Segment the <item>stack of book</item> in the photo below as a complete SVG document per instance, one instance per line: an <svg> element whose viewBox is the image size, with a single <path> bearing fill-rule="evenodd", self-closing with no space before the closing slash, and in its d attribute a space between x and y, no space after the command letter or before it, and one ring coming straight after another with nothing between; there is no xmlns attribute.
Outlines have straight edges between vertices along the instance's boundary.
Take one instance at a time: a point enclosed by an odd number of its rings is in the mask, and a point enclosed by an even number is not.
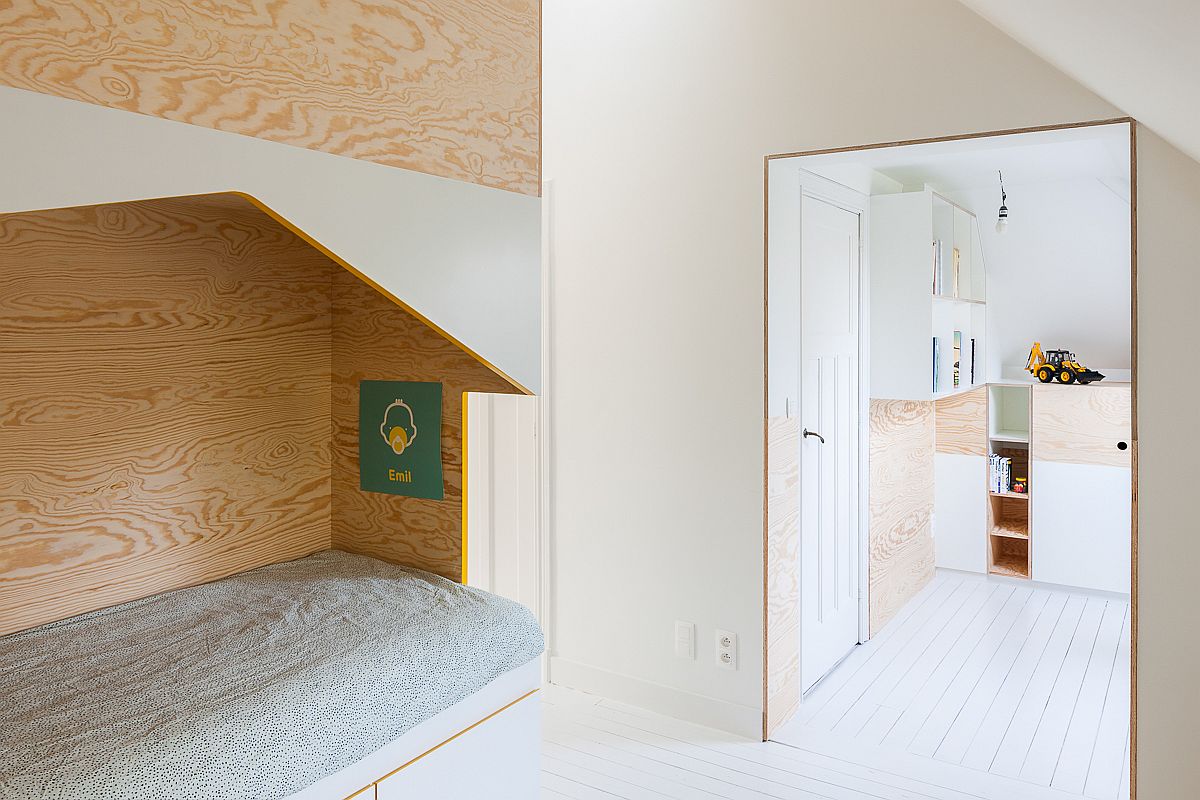
<svg viewBox="0 0 1200 800"><path fill-rule="evenodd" d="M989 475L990 483L990 491L997 493L1010 493L1012 489L1012 459L995 454L991 454Z"/></svg>

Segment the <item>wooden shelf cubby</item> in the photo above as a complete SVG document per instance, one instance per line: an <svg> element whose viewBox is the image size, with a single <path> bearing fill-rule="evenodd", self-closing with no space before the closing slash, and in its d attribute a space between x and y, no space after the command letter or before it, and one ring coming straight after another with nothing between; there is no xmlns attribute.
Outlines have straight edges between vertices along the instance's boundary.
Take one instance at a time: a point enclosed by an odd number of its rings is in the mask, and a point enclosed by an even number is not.
<svg viewBox="0 0 1200 800"><path fill-rule="evenodd" d="M1031 387L1023 384L993 384L989 386L988 437L988 451L1011 459L1012 477L1027 479L1026 493L992 491L989 483L988 500L988 571L992 574L1024 578L1031 578L1031 555L1030 493L1034 489L1028 481L1030 477Z"/></svg>

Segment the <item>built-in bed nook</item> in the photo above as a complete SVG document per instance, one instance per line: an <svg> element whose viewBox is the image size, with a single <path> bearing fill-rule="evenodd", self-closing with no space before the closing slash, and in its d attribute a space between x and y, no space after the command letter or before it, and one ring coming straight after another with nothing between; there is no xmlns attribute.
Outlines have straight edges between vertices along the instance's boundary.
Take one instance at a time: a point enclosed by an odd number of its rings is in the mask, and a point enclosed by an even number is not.
<svg viewBox="0 0 1200 800"><path fill-rule="evenodd" d="M484 787L505 786L509 797L537 795L541 633L530 611L515 603L463 585L462 396L465 391L521 393L522 388L246 196L218 194L1 215L0 227L0 594L0 795L6 800L147 797L233 800L491 796ZM381 425L359 395L362 380L440 383L440 500L360 489L360 427ZM429 441L430 427L411 412L402 440Z"/></svg>

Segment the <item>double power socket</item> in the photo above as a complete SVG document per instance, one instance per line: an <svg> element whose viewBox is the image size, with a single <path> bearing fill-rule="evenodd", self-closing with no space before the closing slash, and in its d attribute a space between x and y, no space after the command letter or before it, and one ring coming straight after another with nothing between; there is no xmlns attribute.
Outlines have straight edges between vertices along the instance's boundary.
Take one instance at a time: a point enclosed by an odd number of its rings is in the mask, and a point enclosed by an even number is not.
<svg viewBox="0 0 1200 800"><path fill-rule="evenodd" d="M715 632L715 648L714 653L716 666L723 669L732 670L737 670L737 637L735 633L717 628ZM676 657L688 660L694 660L696 656L696 629L694 623L676 620L675 624L674 649Z"/></svg>

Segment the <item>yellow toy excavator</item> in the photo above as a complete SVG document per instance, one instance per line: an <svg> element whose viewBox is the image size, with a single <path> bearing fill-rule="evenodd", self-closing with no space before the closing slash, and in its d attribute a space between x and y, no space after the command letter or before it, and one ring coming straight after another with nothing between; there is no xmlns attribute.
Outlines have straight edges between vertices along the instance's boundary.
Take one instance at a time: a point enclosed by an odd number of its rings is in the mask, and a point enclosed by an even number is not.
<svg viewBox="0 0 1200 800"><path fill-rule="evenodd" d="M1086 385L1091 382L1102 380L1105 376L1098 372L1085 367L1077 361L1074 353L1067 350L1049 350L1043 353L1039 342L1034 342L1027 361L1026 370L1037 377L1042 383L1049 383L1056 379L1063 384L1077 383Z"/></svg>

